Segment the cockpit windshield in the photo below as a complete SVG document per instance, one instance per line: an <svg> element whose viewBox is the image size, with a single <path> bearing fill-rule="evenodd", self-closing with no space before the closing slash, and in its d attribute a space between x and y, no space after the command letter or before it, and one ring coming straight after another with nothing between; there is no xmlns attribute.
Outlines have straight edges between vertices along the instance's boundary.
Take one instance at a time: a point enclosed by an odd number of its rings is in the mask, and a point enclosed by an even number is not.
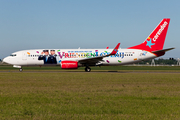
<svg viewBox="0 0 180 120"><path fill-rule="evenodd" d="M13 56L12 57L16 56L16 54L12 54L9 56Z"/></svg>

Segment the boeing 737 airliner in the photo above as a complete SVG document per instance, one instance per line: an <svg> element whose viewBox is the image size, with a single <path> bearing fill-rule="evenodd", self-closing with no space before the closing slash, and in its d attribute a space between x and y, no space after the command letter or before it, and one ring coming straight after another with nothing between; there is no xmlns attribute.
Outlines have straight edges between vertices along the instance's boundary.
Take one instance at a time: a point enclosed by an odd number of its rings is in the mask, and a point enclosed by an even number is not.
<svg viewBox="0 0 180 120"><path fill-rule="evenodd" d="M3 62L13 65L13 67L19 68L20 71L23 71L22 66L34 66L53 65L60 65L62 69L76 69L79 67L85 67L85 71L90 72L91 70L90 66L98 66L123 65L130 64L139 62L143 60L147 60L156 58L165 54L165 52L174 49L174 48L163 49L164 44L166 35L170 21L170 19L168 18L164 18L154 30L147 38L144 42L138 45L124 49L119 49L120 43L118 43L116 47L113 49L107 49L109 48L103 49L44 49L28 50L24 50L12 53L11 55L3 59Z"/></svg>

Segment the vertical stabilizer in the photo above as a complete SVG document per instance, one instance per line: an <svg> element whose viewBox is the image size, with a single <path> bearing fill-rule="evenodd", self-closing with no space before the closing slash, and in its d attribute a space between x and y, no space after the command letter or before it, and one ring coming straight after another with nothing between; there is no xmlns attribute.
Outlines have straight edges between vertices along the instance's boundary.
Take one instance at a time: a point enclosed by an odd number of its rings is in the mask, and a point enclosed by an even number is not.
<svg viewBox="0 0 180 120"><path fill-rule="evenodd" d="M162 20L159 24L154 30L147 38L144 42L138 45L131 47L127 48L130 49L137 49L149 51L152 52L150 51L162 50L163 48L166 36L166 35L170 21L170 19L168 18L166 18Z"/></svg>

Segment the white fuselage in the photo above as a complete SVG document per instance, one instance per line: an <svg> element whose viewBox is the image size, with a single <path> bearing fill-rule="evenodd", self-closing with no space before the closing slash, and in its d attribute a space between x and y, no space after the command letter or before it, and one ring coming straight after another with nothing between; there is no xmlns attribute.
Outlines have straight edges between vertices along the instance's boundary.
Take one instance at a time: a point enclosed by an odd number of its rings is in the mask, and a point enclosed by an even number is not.
<svg viewBox="0 0 180 120"><path fill-rule="evenodd" d="M119 49L116 55L105 57L100 61L94 65L121 65L130 64L142 61L142 60L146 60L156 58L157 56L150 52L145 51L141 50L133 49ZM55 56L57 63L55 64L50 64L53 65L61 64L61 61L67 60L72 61L78 61L84 59L101 56L108 54L113 50L111 49L53 49L55 52ZM15 66L27 66L42 65L46 65L43 60L38 60L38 57L41 55L45 55L41 52L45 49L39 49L35 50L24 50L12 53L11 56L9 56L3 59L3 61L9 64L11 64ZM52 49L48 49L49 51Z"/></svg>

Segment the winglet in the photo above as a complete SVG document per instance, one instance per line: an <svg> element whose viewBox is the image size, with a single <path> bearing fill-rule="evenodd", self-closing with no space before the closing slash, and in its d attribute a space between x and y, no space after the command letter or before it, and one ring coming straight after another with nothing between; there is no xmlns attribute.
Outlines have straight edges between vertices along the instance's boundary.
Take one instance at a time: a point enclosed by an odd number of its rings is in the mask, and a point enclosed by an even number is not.
<svg viewBox="0 0 180 120"><path fill-rule="evenodd" d="M117 52L120 45L120 43L117 44L117 45L113 50L110 55L115 55Z"/></svg>

